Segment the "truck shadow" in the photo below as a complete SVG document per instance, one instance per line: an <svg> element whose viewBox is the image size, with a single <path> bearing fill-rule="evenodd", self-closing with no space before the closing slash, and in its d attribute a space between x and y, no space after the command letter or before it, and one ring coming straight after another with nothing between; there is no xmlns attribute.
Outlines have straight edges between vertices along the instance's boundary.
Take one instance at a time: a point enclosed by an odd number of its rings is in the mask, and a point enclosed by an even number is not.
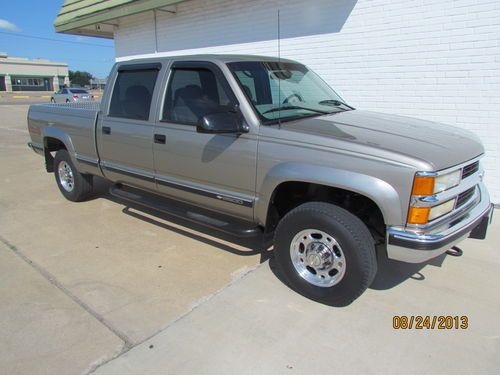
<svg viewBox="0 0 500 375"><path fill-rule="evenodd" d="M425 277L423 271L425 267L430 266L441 267L446 255L447 254L443 254L426 262L417 264L400 262L388 259L386 253L384 246L377 247L378 272L369 289L380 290L385 290L390 289L400 284L409 279L412 279L418 281L424 281Z"/></svg>
<svg viewBox="0 0 500 375"><path fill-rule="evenodd" d="M100 178L95 177L93 199L103 198L123 206L122 212L134 218L150 224L201 242L235 255L242 256L260 256L259 263L269 262L269 266L274 275L287 286L287 283L276 265L272 250L272 236L260 235L248 238L241 238L174 216L117 198L109 193L109 189L112 184ZM426 280L423 271L426 266L441 267L446 255L442 255L424 263L414 264L399 262L388 259L383 245L377 248L378 268L377 274L370 288L376 290L385 290L393 288L409 279L420 281Z"/></svg>
<svg viewBox="0 0 500 375"><path fill-rule="evenodd" d="M204 243L229 253L241 256L253 256L260 255L260 263L263 263L269 259L272 253L270 248L272 244L272 239L262 235L246 238L240 238L231 235L175 216L123 200L110 194L109 189L113 184L100 178L94 178L94 190L91 199L103 198L123 206L122 212L127 215L147 223Z"/></svg>

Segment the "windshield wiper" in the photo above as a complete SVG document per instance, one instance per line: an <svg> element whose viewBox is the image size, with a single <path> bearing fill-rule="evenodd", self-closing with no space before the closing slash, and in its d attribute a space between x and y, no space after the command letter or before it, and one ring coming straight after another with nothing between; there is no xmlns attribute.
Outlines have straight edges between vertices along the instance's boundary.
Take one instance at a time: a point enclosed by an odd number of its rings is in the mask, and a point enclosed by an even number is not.
<svg viewBox="0 0 500 375"><path fill-rule="evenodd" d="M324 100L319 102L318 104L325 105L329 105L340 106L342 105L351 109L352 110L356 109L355 108L341 101L333 99L327 99L329 100Z"/></svg>
<svg viewBox="0 0 500 375"><path fill-rule="evenodd" d="M294 109L300 109L318 113L323 114L328 114L331 112L326 111L309 108L305 107L297 106L293 105L295 106L284 106L280 107L272 108L262 113L263 114L285 110Z"/></svg>

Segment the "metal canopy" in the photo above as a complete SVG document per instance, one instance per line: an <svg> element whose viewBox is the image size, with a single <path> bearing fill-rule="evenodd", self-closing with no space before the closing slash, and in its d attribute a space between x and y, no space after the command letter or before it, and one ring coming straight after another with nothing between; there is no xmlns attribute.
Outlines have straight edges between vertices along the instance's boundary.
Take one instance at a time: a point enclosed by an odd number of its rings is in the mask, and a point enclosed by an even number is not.
<svg viewBox="0 0 500 375"><path fill-rule="evenodd" d="M177 4L186 0L66 0L62 6L54 22L55 32L80 35L94 36L112 39L114 27L118 26L117 21L119 18L151 10L160 9Z"/></svg>

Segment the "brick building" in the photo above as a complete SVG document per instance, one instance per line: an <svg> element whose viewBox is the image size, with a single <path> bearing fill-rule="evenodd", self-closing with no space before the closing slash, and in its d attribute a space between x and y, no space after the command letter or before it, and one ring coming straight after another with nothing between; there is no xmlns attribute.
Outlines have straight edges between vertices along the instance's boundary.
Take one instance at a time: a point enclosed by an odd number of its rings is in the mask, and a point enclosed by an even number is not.
<svg viewBox="0 0 500 375"><path fill-rule="evenodd" d="M122 0L96 1L66 0L55 22L57 32L115 38L116 60L125 60L133 57L201 53L233 53L277 55L277 11L280 10L281 56L306 63L342 94L345 100L356 107L433 120L472 130L482 138L486 148L486 180L495 202L500 202L500 39L500 1L496 0L315 0L311 1L293 0L188 0Z"/></svg>

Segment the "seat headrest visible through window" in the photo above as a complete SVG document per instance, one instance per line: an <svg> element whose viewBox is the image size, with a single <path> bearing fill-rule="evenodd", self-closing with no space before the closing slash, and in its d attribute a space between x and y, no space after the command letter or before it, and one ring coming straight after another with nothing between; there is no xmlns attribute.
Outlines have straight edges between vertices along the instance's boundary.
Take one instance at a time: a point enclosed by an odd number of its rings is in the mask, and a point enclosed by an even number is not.
<svg viewBox="0 0 500 375"><path fill-rule="evenodd" d="M175 94L174 103L174 107L177 103L178 99L182 99L185 103L194 100L199 99L203 96L203 92L200 86L192 84L176 90Z"/></svg>

